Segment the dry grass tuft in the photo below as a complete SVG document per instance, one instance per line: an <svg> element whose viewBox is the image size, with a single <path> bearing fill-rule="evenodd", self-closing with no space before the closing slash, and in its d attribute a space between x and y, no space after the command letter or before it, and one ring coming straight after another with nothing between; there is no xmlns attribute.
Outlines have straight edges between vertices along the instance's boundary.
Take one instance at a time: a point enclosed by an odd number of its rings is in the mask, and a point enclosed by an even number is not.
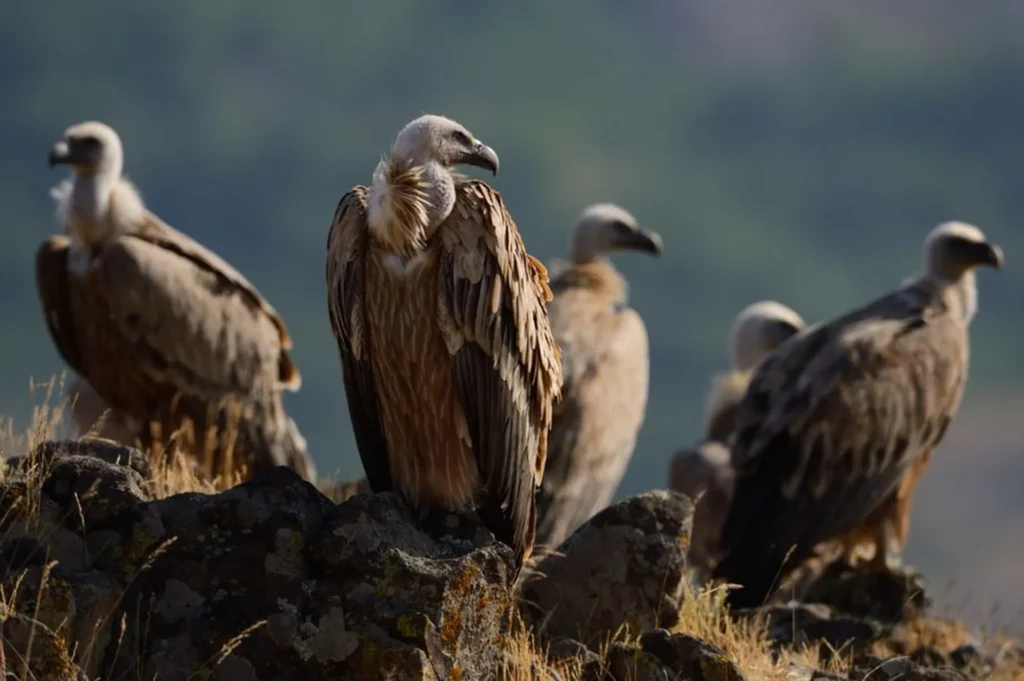
<svg viewBox="0 0 1024 681"><path fill-rule="evenodd" d="M72 646L68 623L55 616L53 604L61 595L61 585L52 583L52 562L43 567L6 575L0 583L0 625L4 634L0 654L0 678L34 679L71 679L104 651L98 631L107 626L113 630L115 657L124 641L131 640L135 646L144 645L145 636L127 636L132 630L148 632L149 622L119 613L122 594L93 627L96 634L77 649ZM837 650L825 660L818 645L773 649L765 619L732 620L727 613L724 588L691 588L685 593L673 633L686 633L722 649L748 679L790 681L794 668L822 669L845 677L849 670L851 654ZM34 409L30 426L19 434L10 419L0 418L0 454L4 458L25 457L15 480L6 466L0 472L0 482L16 482L15 500L3 499L4 517L0 517L0 527L13 528L11 514L23 518L22 527L44 532L41 488L47 474L45 462L31 458L36 446L45 441L68 436L62 431L67 403L57 398L64 388L62 377L30 387L43 395L42 405ZM198 465L182 448L195 439L186 432L173 434L168 447L151 452L152 478L144 483L152 499L190 492L215 493L239 484L245 472L233 468L230 461L216 463L212 444ZM548 648L518 619L505 641L503 678L512 681L580 681L584 670L580 659L549 662ZM969 629L953 620L921 619L898 625L885 639L873 645L870 652L882 658L908 654L924 646L947 652L978 639ZM266 621L256 622L225 642L192 677L205 679ZM352 496L365 481L351 482L321 481L322 491L338 501ZM608 638L596 652L606 666L608 650L616 643L637 644L637 638L625 630ZM1008 666L987 677L995 681L1024 681L1024 668ZM155 549L135 575L145 572L173 541L173 537ZM1011 655L1018 643L993 637L985 645L1004 645ZM217 439L206 433L203 441L214 444ZM129 654L140 660L142 651L133 649ZM133 676L143 678L141 667Z"/></svg>
<svg viewBox="0 0 1024 681"><path fill-rule="evenodd" d="M672 633L684 633L703 640L723 650L747 678L768 681L789 681L794 666L820 669L840 675L848 674L851 659L840 651L827 660L822 659L819 646L785 647L773 655L766 622L758 618L735 620L729 617L725 601L726 589L689 587L683 598L678 623L671 629ZM506 649L507 658L503 679L510 681L549 681L558 678L568 681L579 681L582 677L582 666L577 659L549 665L547 647L536 639L533 633L520 624L508 641ZM623 630L612 636L596 651L601 659L606 659L608 650L613 643L637 644L639 638Z"/></svg>
<svg viewBox="0 0 1024 681"><path fill-rule="evenodd" d="M20 681L82 679L81 671L105 652L99 633L116 616L127 585L107 612L102 613L92 628L94 633L83 645L74 646L69 623L53 605L66 596L62 585L55 583L52 573L53 563L47 563L43 569L33 568L3 575L0 584L0 626L2 630L0 649L0 679L16 678ZM41 402L33 411L30 425L22 432L17 432L11 419L0 416L0 454L3 460L0 482L12 483L12 499L6 499L0 526L8 529L0 537L0 543L7 539L13 528L45 538L42 486L47 477L47 462L36 457L37 446L46 441L73 437L66 425L74 421L68 417L69 400L61 397L66 380L63 375L44 383L30 383L30 393ZM169 446L155 448L150 453L152 477L144 482L145 491L154 499L187 492L216 493L236 485L244 479L246 473L231 461L217 461L215 455L216 439L208 434L203 438L206 453L197 464L184 448L195 440L184 430L168 438ZM206 678L250 635L266 623L260 620L230 639L195 673L194 678ZM123 642L130 628L148 629L148 622L131 622L123 614L113 626L117 642ZM171 537L155 549L133 576L133 580L149 569L174 541ZM13 458L21 459L16 472L5 462ZM145 636L131 638L137 642L145 640ZM143 678L142 668L134 676ZM223 437L234 438L235 434L229 432Z"/></svg>

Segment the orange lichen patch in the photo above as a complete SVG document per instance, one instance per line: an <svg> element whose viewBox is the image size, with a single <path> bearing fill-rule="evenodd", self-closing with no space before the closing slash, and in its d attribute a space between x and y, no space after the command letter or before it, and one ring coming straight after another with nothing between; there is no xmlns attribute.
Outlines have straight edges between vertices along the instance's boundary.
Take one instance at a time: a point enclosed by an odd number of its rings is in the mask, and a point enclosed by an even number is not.
<svg viewBox="0 0 1024 681"><path fill-rule="evenodd" d="M461 630L461 614L457 609L444 619L441 630L441 640L445 647L453 651L457 648L458 637Z"/></svg>

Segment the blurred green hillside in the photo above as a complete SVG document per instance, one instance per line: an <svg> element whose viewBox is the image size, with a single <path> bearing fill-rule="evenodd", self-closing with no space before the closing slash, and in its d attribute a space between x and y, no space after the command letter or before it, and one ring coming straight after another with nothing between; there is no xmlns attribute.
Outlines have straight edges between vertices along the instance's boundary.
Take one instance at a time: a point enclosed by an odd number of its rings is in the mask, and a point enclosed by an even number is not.
<svg viewBox="0 0 1024 681"><path fill-rule="evenodd" d="M937 222L957 218L979 224L1007 253L1008 269L981 277L981 311L972 328L974 358L966 405L1021 398L1024 363L1017 361L1022 331L1024 224L1024 5L1017 0L828 3L794 0L766 4L748 0L471 3L437 1L256 3L237 1L163 3L96 0L87 3L11 2L0 25L0 213L7 243L0 253L3 319L0 409L23 426L29 414L28 378L45 379L63 368L42 323L33 286L32 255L40 240L57 229L47 189L61 178L46 169L45 154L67 125L83 119L103 119L122 133L127 171L156 213L236 264L287 318L305 387L288 402L323 473L360 474L326 313L323 268L327 229L338 198L353 184L364 182L402 124L426 111L455 117L500 153L502 171L492 183L503 193L531 251L547 261L562 255L575 216L590 201L618 201L665 237L665 254L657 261L630 254L616 261L631 281L632 302L648 323L652 348L652 387L647 420L621 494L663 485L668 455L698 436L708 375L725 364L724 337L736 311L758 298L777 298L812 320L835 315L894 286L918 267L921 238ZM925 565L946 566L936 538L914 557ZM1016 476L1018 494L1024 461L1016 456L997 475Z"/></svg>

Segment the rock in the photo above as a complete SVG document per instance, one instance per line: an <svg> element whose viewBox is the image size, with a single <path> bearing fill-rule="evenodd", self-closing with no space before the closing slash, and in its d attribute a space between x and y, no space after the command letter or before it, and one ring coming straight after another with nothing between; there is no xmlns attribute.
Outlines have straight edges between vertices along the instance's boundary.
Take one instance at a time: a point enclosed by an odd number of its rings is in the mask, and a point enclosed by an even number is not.
<svg viewBox="0 0 1024 681"><path fill-rule="evenodd" d="M579 528L557 550L536 564L536 576L527 579L520 596L524 619L546 638L574 638L588 644L600 641L624 625L637 635L660 626L672 626L677 620L679 603L688 575L686 557L692 525L692 506L687 497L669 491L654 491L638 495L604 509Z"/></svg>
<svg viewBox="0 0 1024 681"><path fill-rule="evenodd" d="M476 518L441 514L432 519L432 536L416 528L400 500L390 494L356 496L340 506L310 550L310 559L316 571L337 576L313 591L314 609L343 605L346 623L358 627L383 628L389 636L427 651L440 679L460 674L467 678L488 678L501 661L493 644L503 632L513 606L510 592L514 561L511 549L493 539ZM364 658L368 651L360 647L355 656ZM446 534L443 541L433 538Z"/></svg>
<svg viewBox="0 0 1024 681"><path fill-rule="evenodd" d="M790 662L788 668L786 677L788 681L846 681L846 677L841 676L796 663Z"/></svg>
<svg viewBox="0 0 1024 681"><path fill-rule="evenodd" d="M30 679L37 679L49 681L89 681L89 678L74 661L68 650L65 639L50 628L19 612L5 612L2 630L5 671L5 678ZM25 653L29 648L30 641L32 654L26 657Z"/></svg>
<svg viewBox="0 0 1024 681"><path fill-rule="evenodd" d="M695 637L684 634L671 634L663 629L643 635L640 640L641 648L646 652L653 655L678 677L692 681L742 681L743 676L735 664L722 650Z"/></svg>
<svg viewBox="0 0 1024 681"><path fill-rule="evenodd" d="M152 478L152 464L147 454L133 447L125 446L112 440L90 437L78 440L44 441L35 447L29 458L38 461L50 461L56 456L91 456L111 464L126 466L132 469L146 481Z"/></svg>
<svg viewBox="0 0 1024 681"><path fill-rule="evenodd" d="M852 644L855 649L862 649L882 634L883 628L879 623L866 619L846 616L823 604L802 604L794 602L783 606L771 605L753 609L736 610L735 614L740 617L766 617L769 634L769 638L777 644L800 645L811 643L822 643L821 653L826 660L833 650L848 649Z"/></svg>
<svg viewBox="0 0 1024 681"><path fill-rule="evenodd" d="M357 496L337 506L287 468L274 468L235 488L214 495L188 494L149 501L137 469L54 446L43 450L48 461L40 492L34 497L28 479L15 473L0 486L0 506L12 512L0 550L3 584L8 593L20 583L16 603L52 634L33 638L33 659L50 665L36 678L71 679L80 672L90 677L170 681L203 678L225 681L292 679L461 679L494 678L501 663L500 644L512 619L513 551L495 540L474 515L439 514L418 522L398 498L388 494ZM24 657L29 640L20 610L3 623L8 659ZM49 574L43 564L57 557ZM37 587L47 573L45 589Z"/></svg>
<svg viewBox="0 0 1024 681"><path fill-rule="evenodd" d="M582 678L594 681L743 681L744 677L731 659L721 650L697 638L684 634L671 634L663 628L642 636L637 646L617 640L609 645L603 665L592 662L585 664Z"/></svg>
<svg viewBox="0 0 1024 681"><path fill-rule="evenodd" d="M854 660L850 678L853 681L967 681L968 677L951 667L928 668L920 666L904 656L884 660L868 655L864 655Z"/></svg>
<svg viewBox="0 0 1024 681"><path fill-rule="evenodd" d="M980 672L985 666L985 657L983 652L974 644L968 643L960 646L949 653L949 658L953 666L968 673L973 672Z"/></svg>
<svg viewBox="0 0 1024 681"><path fill-rule="evenodd" d="M130 467L110 463L91 456L71 455L57 458L48 465L42 487L43 496L71 512L65 515L63 525L68 529L84 533L112 527L119 527L130 521L126 516L140 513L140 507L149 498L142 490L143 478Z"/></svg>
<svg viewBox="0 0 1024 681"><path fill-rule="evenodd" d="M914 619L926 610L931 604L925 590L926 585L922 576L908 568L890 572L876 572L852 568L840 559L829 564L809 585L801 600L829 605L843 613L872 619L889 624Z"/></svg>
<svg viewBox="0 0 1024 681"><path fill-rule="evenodd" d="M636 647L622 642L614 642L609 646L605 662L606 670L602 681L671 681L677 677L654 655Z"/></svg>
<svg viewBox="0 0 1024 681"><path fill-rule="evenodd" d="M594 652L580 642L573 639L565 638L555 640L551 643L548 649L548 659L553 662L561 662L573 660L577 660L583 665L590 663L600 663L600 657Z"/></svg>

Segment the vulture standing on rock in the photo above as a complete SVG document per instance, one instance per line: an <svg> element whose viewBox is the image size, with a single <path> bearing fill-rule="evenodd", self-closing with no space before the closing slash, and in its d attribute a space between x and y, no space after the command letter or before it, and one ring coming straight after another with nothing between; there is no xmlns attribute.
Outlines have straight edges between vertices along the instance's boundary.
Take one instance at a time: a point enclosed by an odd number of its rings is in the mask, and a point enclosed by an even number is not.
<svg viewBox="0 0 1024 681"><path fill-rule="evenodd" d="M453 120L426 114L401 129L388 156L376 167L370 187L356 186L340 200L329 235L326 273L329 316L338 344L349 411L362 462L372 491L395 490L424 518L431 510L461 511L474 508L499 540L513 548L519 567L532 551L535 533L535 490L544 472L553 404L561 384L559 350L552 336L545 306L551 295L544 266L528 254L500 195L484 183L461 177L453 168L462 163L498 172L498 155Z"/></svg>
<svg viewBox="0 0 1024 681"><path fill-rule="evenodd" d="M247 464L251 473L277 465L289 465L310 480L316 476L305 449L305 441L283 408L282 389L298 389L301 376L286 351L292 346L284 322L250 282L219 257L149 212L134 186L122 177L122 143L114 130L98 121L72 125L50 151L49 163L69 165L74 175L53 190L65 234L47 238L37 252L36 277L46 324L62 357L146 445L166 438L181 427L190 424L196 442L185 445L198 457L211 453L216 471L231 462ZM205 440L211 429L217 430L215 443Z"/></svg>
<svg viewBox="0 0 1024 681"><path fill-rule="evenodd" d="M538 494L537 544L555 548L581 524L609 503L628 465L644 416L648 392L649 366L648 338L645 325L636 311L627 306L627 283L606 258L615 251L632 250L658 255L662 247L661 236L640 227L633 215L613 204L596 204L583 212L572 234L569 261L552 274L553 300L547 305L553 332L561 350L563 378L562 395L551 429L547 467Z"/></svg>
<svg viewBox="0 0 1024 681"><path fill-rule="evenodd" d="M811 326L766 358L755 373L737 413L731 455L736 479L730 506L719 537L712 577L743 586L728 595L734 608L760 605L777 583L821 541L837 538L857 528L889 497L907 473L940 442L959 406L968 373L968 326L977 308L975 267L1001 267L1004 256L975 226L954 222L936 226L924 243L924 273L898 290L828 323Z"/></svg>
<svg viewBox="0 0 1024 681"><path fill-rule="evenodd" d="M703 542L711 540L701 533L716 528L727 506L731 481L728 444L733 434L736 413L755 369L770 354L805 327L805 321L792 309L778 302L768 300L754 303L743 309L737 316L730 331L728 342L730 370L714 377L707 402L705 439L695 447L677 452L670 465L669 487L694 499L705 492L698 507L700 531L694 533L690 558L699 562L703 555Z"/></svg>

